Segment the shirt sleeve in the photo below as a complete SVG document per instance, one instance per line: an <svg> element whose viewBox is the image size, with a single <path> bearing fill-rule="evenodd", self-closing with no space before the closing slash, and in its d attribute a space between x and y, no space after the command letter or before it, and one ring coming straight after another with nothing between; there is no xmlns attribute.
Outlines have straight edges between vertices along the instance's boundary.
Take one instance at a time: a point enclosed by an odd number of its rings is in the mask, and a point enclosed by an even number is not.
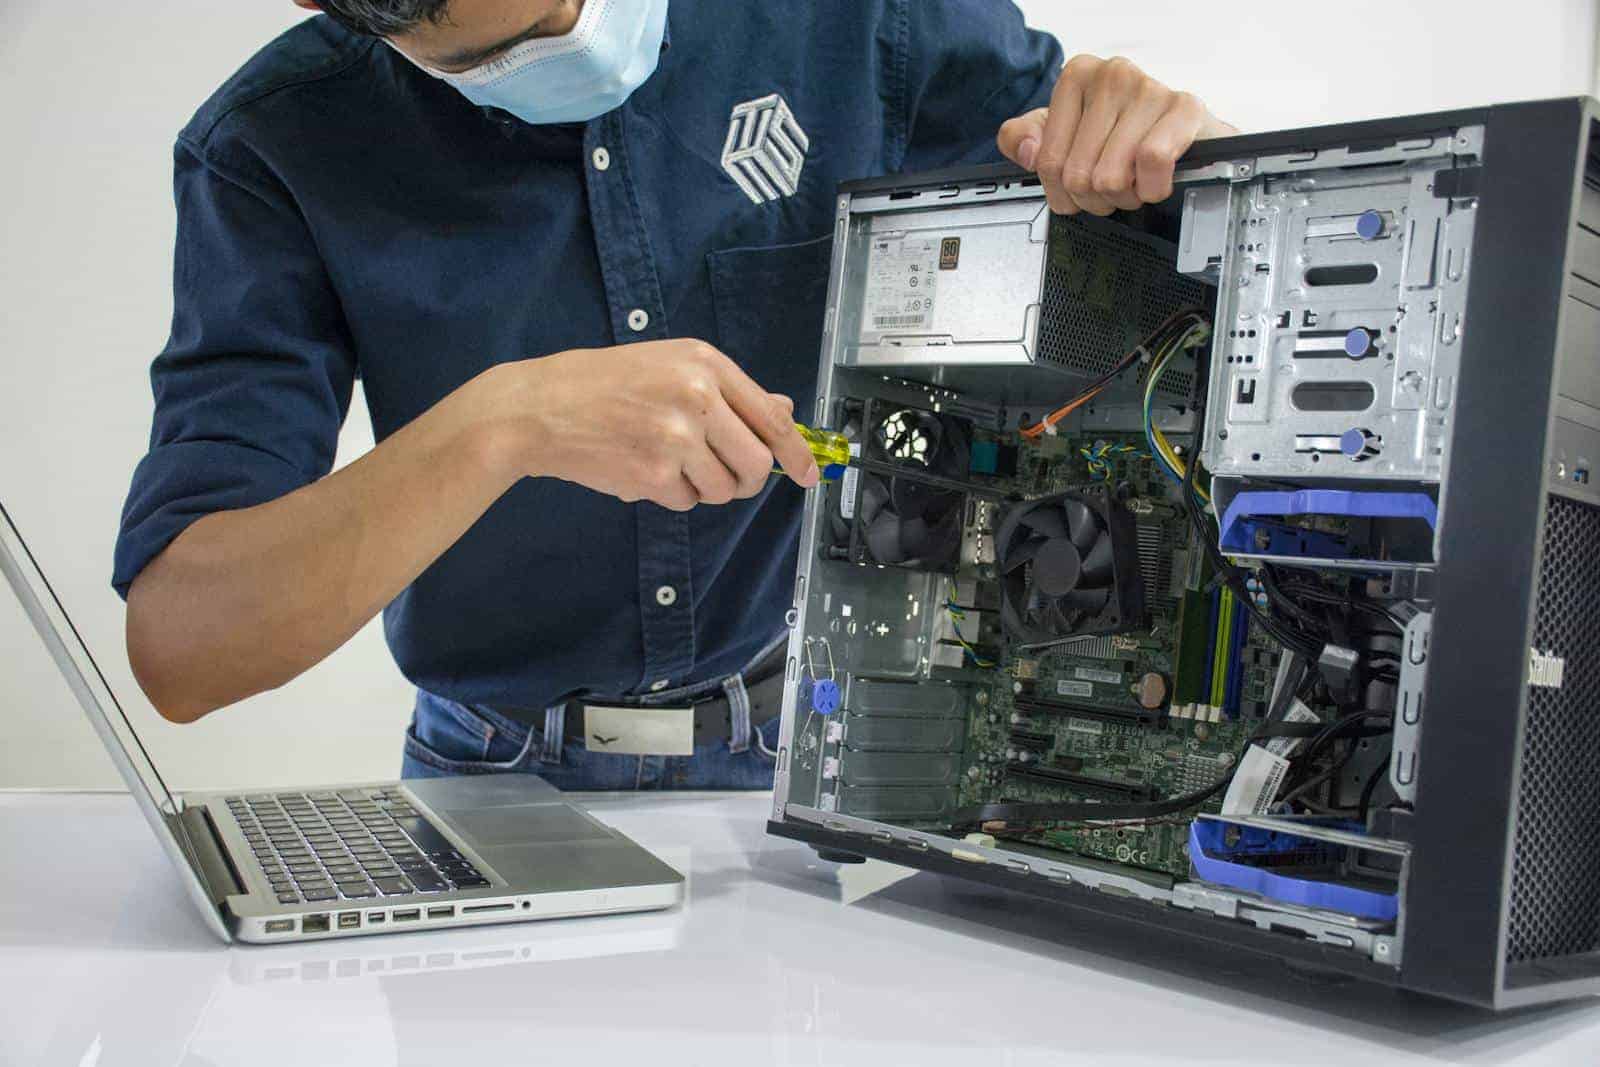
<svg viewBox="0 0 1600 1067"><path fill-rule="evenodd" d="M901 170L908 172L1002 160L995 140L1001 125L1009 119L1048 104L1064 63L1062 48L1052 35L1026 27L1021 11L1009 0L902 0L907 56L905 65L906 141Z"/></svg>
<svg viewBox="0 0 1600 1067"><path fill-rule="evenodd" d="M332 467L340 428L349 406L357 366L343 315L306 222L286 189L240 151L241 161L225 160L182 138L175 152L176 235L173 316L169 341L150 369L155 404L150 449L134 471L114 553L112 585L123 598L138 573L193 522L213 512L250 507L278 498L325 475Z"/></svg>

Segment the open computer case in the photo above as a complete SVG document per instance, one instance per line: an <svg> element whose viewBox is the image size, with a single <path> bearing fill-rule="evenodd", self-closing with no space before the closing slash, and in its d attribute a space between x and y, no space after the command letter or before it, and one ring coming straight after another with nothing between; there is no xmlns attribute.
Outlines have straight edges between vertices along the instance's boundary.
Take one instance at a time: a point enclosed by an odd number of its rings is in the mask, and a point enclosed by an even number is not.
<svg viewBox="0 0 1600 1067"><path fill-rule="evenodd" d="M867 857L1000 885L1193 938L1497 1009L1600 992L1600 492L1600 119L1594 100L1564 99L1222 139L1198 144L1182 159L1170 201L1108 218L1053 216L1031 175L995 167L847 183L839 195L815 421L850 438L855 459L841 477L811 495L802 530L771 830L839 859Z"/></svg>

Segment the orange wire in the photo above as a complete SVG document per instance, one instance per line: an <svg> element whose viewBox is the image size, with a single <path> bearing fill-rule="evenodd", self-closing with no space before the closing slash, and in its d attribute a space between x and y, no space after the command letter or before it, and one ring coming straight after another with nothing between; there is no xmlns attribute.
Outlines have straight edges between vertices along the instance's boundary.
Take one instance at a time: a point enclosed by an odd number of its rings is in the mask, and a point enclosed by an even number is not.
<svg viewBox="0 0 1600 1067"><path fill-rule="evenodd" d="M1093 399L1107 386L1102 386L1085 394L1074 401L1057 409L1046 416L1036 424L1021 431L1022 435L1029 439L1034 439L1048 432L1049 428L1075 410Z"/></svg>

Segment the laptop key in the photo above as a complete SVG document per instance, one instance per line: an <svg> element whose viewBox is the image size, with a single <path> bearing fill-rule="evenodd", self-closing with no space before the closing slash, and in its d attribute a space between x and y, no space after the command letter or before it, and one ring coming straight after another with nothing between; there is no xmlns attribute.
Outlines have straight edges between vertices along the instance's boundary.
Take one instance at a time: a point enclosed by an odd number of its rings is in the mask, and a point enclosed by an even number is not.
<svg viewBox="0 0 1600 1067"><path fill-rule="evenodd" d="M297 893L289 892L277 893L277 899L280 904L291 904L300 902L300 897Z"/></svg>
<svg viewBox="0 0 1600 1067"><path fill-rule="evenodd" d="M474 876L472 877L453 877L451 878L457 888L473 888L487 886L491 884L487 879L480 877Z"/></svg>
<svg viewBox="0 0 1600 1067"><path fill-rule="evenodd" d="M371 885L365 882L358 883L350 882L340 882L336 884L339 891L343 896L350 898L365 898L377 895L377 890Z"/></svg>
<svg viewBox="0 0 1600 1067"><path fill-rule="evenodd" d="M411 884L403 877L394 876L394 877L375 877L373 882L382 894L388 896L408 894L412 892Z"/></svg>
<svg viewBox="0 0 1600 1067"><path fill-rule="evenodd" d="M313 889L308 888L304 890L304 899L309 902L318 902L337 899L339 893L331 886L326 886Z"/></svg>
<svg viewBox="0 0 1600 1067"><path fill-rule="evenodd" d="M416 891L422 893L440 892L447 888L447 882L431 871L409 871L406 872Z"/></svg>

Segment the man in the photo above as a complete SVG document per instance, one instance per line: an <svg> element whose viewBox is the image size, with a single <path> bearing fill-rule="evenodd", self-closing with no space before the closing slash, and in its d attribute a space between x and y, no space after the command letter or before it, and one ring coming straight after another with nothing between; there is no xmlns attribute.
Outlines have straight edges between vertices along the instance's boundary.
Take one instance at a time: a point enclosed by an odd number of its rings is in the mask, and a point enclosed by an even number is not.
<svg viewBox="0 0 1600 1067"><path fill-rule="evenodd" d="M182 723L291 679L330 653L382 609L391 651L420 692L406 744L405 774L537 771L565 788L757 787L770 783L784 632L804 490L819 479L792 415L811 412L837 182L853 177L985 161L1000 151L1039 175L1056 211L1105 213L1170 196L1173 163L1195 138L1228 131L1190 95L1171 92L1123 60L1073 59L1001 0L795 0L783 3L639 0L295 0L325 10L268 45L199 109L176 143L175 313L169 343L152 368L156 407L151 449L134 476L116 552L114 586L128 598L127 642L135 675L163 716ZM330 476L338 431L359 374L378 447ZM739 152L764 137L783 148L790 166L764 169Z"/></svg>

